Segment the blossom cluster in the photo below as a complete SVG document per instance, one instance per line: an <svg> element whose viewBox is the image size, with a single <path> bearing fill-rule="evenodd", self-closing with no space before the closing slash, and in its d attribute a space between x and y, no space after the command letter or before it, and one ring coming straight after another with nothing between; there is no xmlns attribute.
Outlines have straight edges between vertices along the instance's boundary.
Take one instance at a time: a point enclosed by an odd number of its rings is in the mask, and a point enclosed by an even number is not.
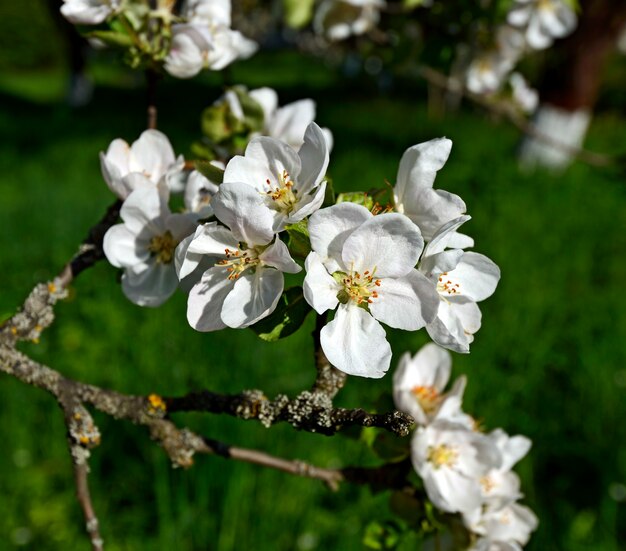
<svg viewBox="0 0 626 551"><path fill-rule="evenodd" d="M457 231L469 218L464 201L455 194L433 188L436 172L444 166L451 149L451 140L441 138L413 146L403 154L390 201L385 207L342 201L322 208L327 198L326 176L330 145L326 134L313 122L309 123L300 141L291 136L289 123L281 125L291 143L269 136L252 137L243 155L235 155L223 165L214 161L210 172L184 171L185 161L176 155L165 135L150 129L131 145L116 139L101 158L103 176L112 191L125 200L120 213L124 223L113 227L105 236L104 249L111 264L124 269L122 288L131 301L144 306L158 306L176 290L178 279L189 292L187 318L192 327L201 331L248 327L273 313L284 290L284 273L299 273L302 269L287 245L289 232L296 225L309 242L302 293L307 303L320 315L335 314L320 332L322 349L332 364L348 374L381 378L389 368L392 353L383 326L410 331L425 328L435 342L454 351L467 352L482 319L478 303L493 294L500 276L499 268L485 256L465 249L473 246L473 240ZM170 193L184 192L185 212L172 214L168 203ZM274 96L262 88L260 96Z"/></svg>
<svg viewBox="0 0 626 551"><path fill-rule="evenodd" d="M411 458L415 470L422 479L428 496L434 505L445 512L461 514L464 524L475 537L470 551L516 551L526 544L537 525L537 518L529 508L518 503L522 496L519 477L511 468L526 455L531 446L530 440L522 435L510 436L500 428L484 434L471 416L462 411L461 407L466 381L464 377L458 378L449 391L444 390L449 380L451 371L451 358L449 352L429 342L412 358L408 352L403 356L394 374L394 400L397 408L413 416L418 425L411 444Z"/></svg>
<svg viewBox="0 0 626 551"><path fill-rule="evenodd" d="M517 107L524 112L530 113L536 109L538 101L537 91L531 89L520 74L512 71L521 58L529 51L541 50L550 46L554 40L568 35L575 29L577 22L576 14L567 0L515 0L506 17L506 22L495 29L495 42L489 47L480 50L468 64L465 79L467 89L473 93L491 95L503 92L502 87L507 84L509 97Z"/></svg>
<svg viewBox="0 0 626 551"><path fill-rule="evenodd" d="M73 24L93 26L109 23L112 30L103 32L92 31L88 36L112 45L127 47L134 65L146 60L151 64L158 63L170 74L178 78L191 78L203 69L220 70L239 58L247 58L256 52L257 44L231 28L231 0L185 0L179 10L174 10L178 3L172 0L159 0L154 7L148 0L63 0L60 13Z"/></svg>

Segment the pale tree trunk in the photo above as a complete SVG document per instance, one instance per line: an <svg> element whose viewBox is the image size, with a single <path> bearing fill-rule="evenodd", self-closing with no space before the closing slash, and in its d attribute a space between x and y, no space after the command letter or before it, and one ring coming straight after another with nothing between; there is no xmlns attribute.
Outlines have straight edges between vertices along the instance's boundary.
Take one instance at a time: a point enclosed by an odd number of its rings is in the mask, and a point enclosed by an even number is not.
<svg viewBox="0 0 626 551"><path fill-rule="evenodd" d="M541 105L536 113L534 122L539 135L543 135L566 146L577 148L582 146L592 115L602 80L603 70L610 55L614 51L621 31L626 23L626 2L609 0L582 0L581 5L582 11L577 29L571 36L556 44L551 53L552 60L546 69L544 79L540 87ZM527 135L520 150L520 161L527 166L545 166L553 168L564 168L574 159L567 148L557 148L550 145L549 141Z"/></svg>

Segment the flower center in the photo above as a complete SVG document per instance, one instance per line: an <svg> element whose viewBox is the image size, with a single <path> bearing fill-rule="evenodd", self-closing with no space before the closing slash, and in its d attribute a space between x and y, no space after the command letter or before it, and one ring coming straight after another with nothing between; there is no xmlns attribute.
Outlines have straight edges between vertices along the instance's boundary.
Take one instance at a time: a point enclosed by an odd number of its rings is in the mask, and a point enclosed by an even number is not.
<svg viewBox="0 0 626 551"><path fill-rule="evenodd" d="M164 233L165 234L155 236L151 238L148 248L152 255L156 257L157 263L168 264L172 261L175 249L178 244L169 230Z"/></svg>
<svg viewBox="0 0 626 551"><path fill-rule="evenodd" d="M441 404L441 396L438 391L434 386L415 386L411 391L426 414L432 413Z"/></svg>
<svg viewBox="0 0 626 551"><path fill-rule="evenodd" d="M239 250L240 249L233 250L226 248L225 251L225 258L217 263L219 265L226 268L228 273L228 279L233 280L237 279L248 269L254 268L259 265L261 261L258 257L257 252L253 249L247 249L243 251Z"/></svg>
<svg viewBox="0 0 626 551"><path fill-rule="evenodd" d="M549 12L554 12L555 10L555 6L552 0L538 0L537 5L537 9L542 11Z"/></svg>
<svg viewBox="0 0 626 551"><path fill-rule="evenodd" d="M274 186L269 179L265 181L270 190L264 193L272 200L270 206L274 209L288 214L292 212L298 200L296 195L297 191L293 189L295 184L286 170L283 170L278 179L278 183Z"/></svg>
<svg viewBox="0 0 626 551"><path fill-rule="evenodd" d="M438 469L443 466L450 467L454 466L458 458L458 452L452 447L442 443L441 445L429 448L428 453L427 460L432 463L435 469Z"/></svg>
<svg viewBox="0 0 626 551"><path fill-rule="evenodd" d="M378 291L375 289L381 285L381 280L374 277L376 269L370 272L369 269L362 274L358 272L352 271L348 274L342 274L341 282L344 288L340 294L345 293L346 300L342 301L340 296L339 300L344 303L348 300L352 300L358 304L367 303L371 304L374 299L378 298Z"/></svg>
<svg viewBox="0 0 626 551"><path fill-rule="evenodd" d="M480 478L480 483L485 494L489 494L490 493L495 489L496 485L492 478L487 475L484 476Z"/></svg>
<svg viewBox="0 0 626 551"><path fill-rule="evenodd" d="M439 276L437 284L437 290L440 294L455 295L460 294L460 287L459 283L453 282L448 276L448 272L444 272Z"/></svg>

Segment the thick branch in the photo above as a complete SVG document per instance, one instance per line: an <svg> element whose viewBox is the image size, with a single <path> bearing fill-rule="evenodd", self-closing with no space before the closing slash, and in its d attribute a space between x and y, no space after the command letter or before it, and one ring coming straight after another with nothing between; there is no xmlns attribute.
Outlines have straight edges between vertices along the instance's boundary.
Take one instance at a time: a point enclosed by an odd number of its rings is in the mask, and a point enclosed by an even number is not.
<svg viewBox="0 0 626 551"><path fill-rule="evenodd" d="M410 416L398 411L380 414L371 414L362 409L334 408L328 396L324 393L304 391L291 400L286 395L278 395L274 400L270 400L259 390L248 390L239 394L227 395L204 391L190 393L182 397L164 398L168 413L184 411L200 411L230 415L243 419L256 419L268 427L279 422L287 422L297 429L331 435L347 427L355 426L383 428L399 436L406 436L414 422Z"/></svg>

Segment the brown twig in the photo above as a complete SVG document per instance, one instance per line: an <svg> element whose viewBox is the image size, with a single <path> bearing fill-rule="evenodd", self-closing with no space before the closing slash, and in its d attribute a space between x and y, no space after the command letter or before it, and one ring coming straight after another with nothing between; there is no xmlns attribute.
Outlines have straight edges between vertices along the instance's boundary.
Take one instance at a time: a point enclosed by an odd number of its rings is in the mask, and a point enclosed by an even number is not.
<svg viewBox="0 0 626 551"><path fill-rule="evenodd" d="M537 126L523 116L509 105L502 102L494 102L483 96L468 91L458 79L446 75L428 66L419 65L416 73L430 84L450 92L464 96L490 112L505 118L523 133L588 164L598 167L607 167L615 164L615 159L610 156L590 151L564 143L540 131Z"/></svg>
<svg viewBox="0 0 626 551"><path fill-rule="evenodd" d="M153 69L150 68L146 70L147 92L147 129L157 129L157 119L158 115L156 98L157 84L160 75Z"/></svg>
<svg viewBox="0 0 626 551"><path fill-rule="evenodd" d="M326 357L321 347L320 336L321 331L327 322L327 315L317 315L315 328L312 335L313 335L315 355L315 361L317 373L316 379L311 392L318 393L322 393L332 399L344 385L346 381L347 375L333 367Z"/></svg>

